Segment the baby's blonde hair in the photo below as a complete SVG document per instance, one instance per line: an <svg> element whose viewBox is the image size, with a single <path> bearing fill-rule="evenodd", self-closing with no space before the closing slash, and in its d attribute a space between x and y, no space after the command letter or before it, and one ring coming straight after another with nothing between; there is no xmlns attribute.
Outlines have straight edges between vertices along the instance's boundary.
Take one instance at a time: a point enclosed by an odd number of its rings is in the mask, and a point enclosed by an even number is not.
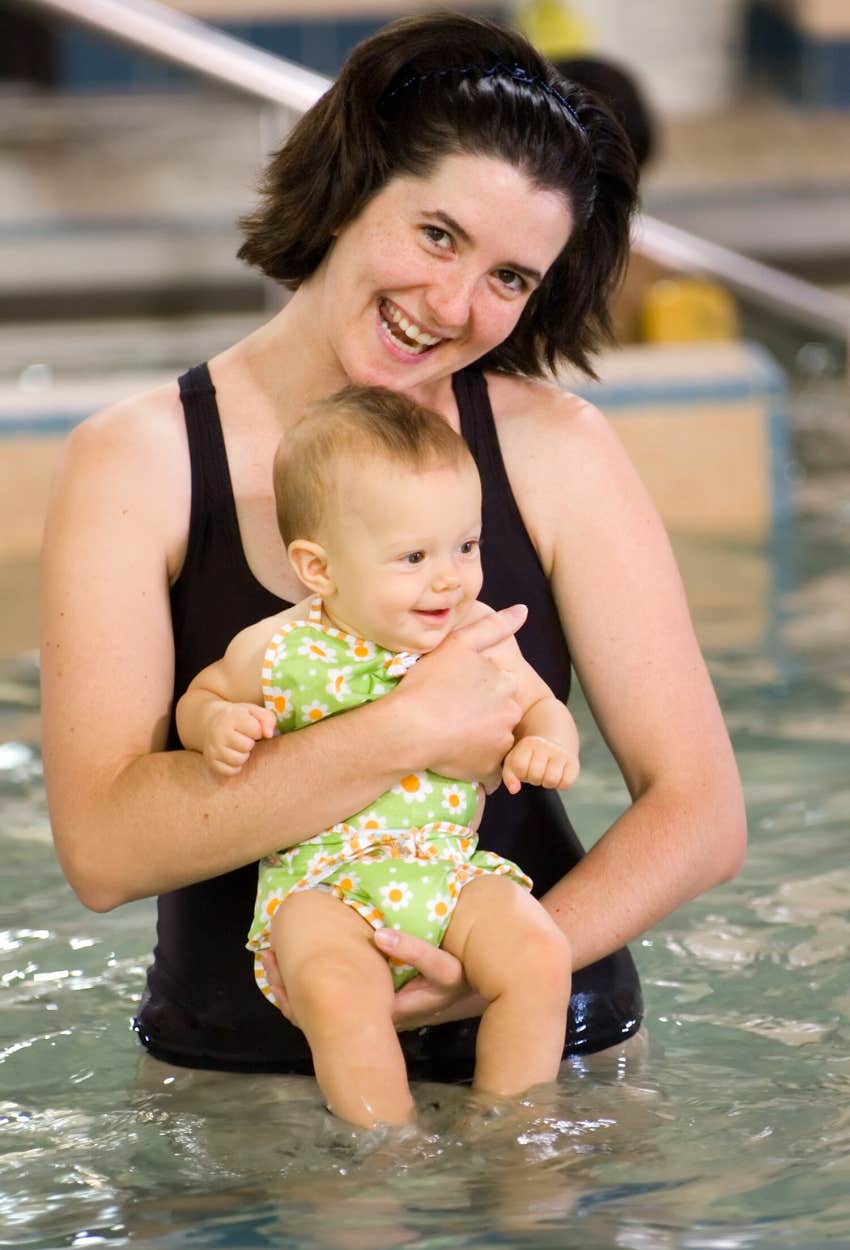
<svg viewBox="0 0 850 1250"><path fill-rule="evenodd" d="M280 442L274 461L274 487L279 531L286 547L295 539L318 540L341 465L349 469L368 457L413 469L475 465L465 441L441 416L400 393L383 388L350 385L313 405Z"/></svg>

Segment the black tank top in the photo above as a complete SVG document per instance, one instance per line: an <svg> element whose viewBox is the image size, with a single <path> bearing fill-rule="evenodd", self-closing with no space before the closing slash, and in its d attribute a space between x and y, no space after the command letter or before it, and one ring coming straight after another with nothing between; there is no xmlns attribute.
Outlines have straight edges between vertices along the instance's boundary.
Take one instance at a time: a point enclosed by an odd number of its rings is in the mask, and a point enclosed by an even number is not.
<svg viewBox="0 0 850 1250"><path fill-rule="evenodd" d="M307 1040L259 992L253 978L253 956L244 948L255 899L257 867L252 865L158 898L157 943L135 1026L145 1047L155 1056L181 1065L247 1071L312 1072ZM191 369L179 380L191 461L191 515L185 563L171 593L175 657L174 704L197 672L221 656L233 636L253 622L290 606L263 587L252 574L243 550L214 388L206 364ZM485 377L469 368L452 379L463 432L477 463L483 485L483 600L496 609L518 602L529 605L529 618L518 638L525 656L559 697L568 697L571 662L550 588L513 496L498 443ZM512 797L503 788L487 799L479 844L517 861L534 880L534 894L543 894L584 855L556 792L527 787ZM594 1052L635 1033L642 1016L641 986L631 957L625 948L575 974L565 1053ZM401 1035L411 1075L430 1079L465 1079L472 1072L477 1021L463 1021ZM172 716L168 749L180 748Z"/></svg>

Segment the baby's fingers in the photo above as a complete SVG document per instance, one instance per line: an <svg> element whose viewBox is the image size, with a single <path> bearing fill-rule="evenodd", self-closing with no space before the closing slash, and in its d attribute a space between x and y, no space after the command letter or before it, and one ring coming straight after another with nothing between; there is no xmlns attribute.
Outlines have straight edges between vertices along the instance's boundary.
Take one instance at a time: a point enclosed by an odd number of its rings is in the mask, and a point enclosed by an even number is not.
<svg viewBox="0 0 850 1250"><path fill-rule="evenodd" d="M549 751L547 745L539 740L528 738L522 744L524 755L521 768L518 770L522 779L529 784L537 786L543 785L549 761Z"/></svg>
<svg viewBox="0 0 850 1250"><path fill-rule="evenodd" d="M241 746L244 741L249 741L251 746L262 737L271 736L265 733L266 720L271 716L273 725L274 721L273 714L266 709L250 704L239 704L233 706L232 713L229 723L229 737L232 742L237 743Z"/></svg>
<svg viewBox="0 0 850 1250"><path fill-rule="evenodd" d="M240 771L244 762L234 764L227 762L220 756L209 757L207 761L212 772L220 776L228 777L237 775Z"/></svg>
<svg viewBox="0 0 850 1250"><path fill-rule="evenodd" d="M502 767L502 780L509 793L514 794L518 793L521 788L521 780L517 775L512 764L512 759L513 751L504 759Z"/></svg>
<svg viewBox="0 0 850 1250"><path fill-rule="evenodd" d="M270 738L274 736L277 723L276 717L274 712L267 708L257 708L255 715L261 730L260 737L266 738Z"/></svg>
<svg viewBox="0 0 850 1250"><path fill-rule="evenodd" d="M246 744L240 748L232 738L228 743L212 744L204 751L205 757L213 770L223 775L233 775L238 772L249 758L251 749L254 745L253 740L242 737L242 743Z"/></svg>
<svg viewBox="0 0 850 1250"><path fill-rule="evenodd" d="M572 756L568 756L563 766L560 779L554 788L562 789L566 789L573 785L579 775L580 767L578 759Z"/></svg>

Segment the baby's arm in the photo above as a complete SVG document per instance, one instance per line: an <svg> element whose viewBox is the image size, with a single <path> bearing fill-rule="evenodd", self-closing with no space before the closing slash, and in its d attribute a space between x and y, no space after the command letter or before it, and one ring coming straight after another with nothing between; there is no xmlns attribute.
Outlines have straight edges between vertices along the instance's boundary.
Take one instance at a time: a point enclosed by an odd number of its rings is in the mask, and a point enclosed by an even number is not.
<svg viewBox="0 0 850 1250"><path fill-rule="evenodd" d="M183 747L201 752L213 772L230 777L240 772L258 739L273 737L276 720L274 713L263 706L261 679L262 663L266 645L273 632L276 617L258 623L241 632L232 641L223 657L200 672L193 680L177 704L175 721Z"/></svg>
<svg viewBox="0 0 850 1250"><path fill-rule="evenodd" d="M516 698L522 710L521 717L514 730L514 745L503 761L502 778L510 793L516 794L523 782L548 788L564 789L572 785L579 773L579 744L577 728L570 712L524 658L515 639L511 638L487 650L486 654L501 668L514 674L517 681ZM470 619L492 610L477 603Z"/></svg>
<svg viewBox="0 0 850 1250"><path fill-rule="evenodd" d="M513 794L518 793L522 782L549 788L564 789L573 784L579 772L579 745L577 729L573 718L568 710L541 681L546 690L524 713L514 730L515 744L503 761L502 777L508 791ZM538 675L530 670L534 677L540 682Z"/></svg>

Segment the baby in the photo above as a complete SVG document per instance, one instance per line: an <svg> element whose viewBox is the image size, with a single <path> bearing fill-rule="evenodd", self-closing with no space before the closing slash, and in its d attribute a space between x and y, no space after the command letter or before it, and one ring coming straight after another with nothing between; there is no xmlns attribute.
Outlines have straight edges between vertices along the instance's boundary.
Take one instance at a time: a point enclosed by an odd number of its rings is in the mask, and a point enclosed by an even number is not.
<svg viewBox="0 0 850 1250"><path fill-rule="evenodd" d="M361 812L261 862L255 913L249 937L261 990L271 998L258 953L273 947L294 1017L310 1043L317 1080L331 1111L356 1125L405 1124L413 1110L404 1059L392 1021L392 994L417 972L384 957L372 940L373 931L390 924L440 945L461 960L467 981L488 1003L478 1030L474 1089L508 1097L555 1078L563 1051L571 972L565 937L530 892L532 883L515 864L477 847L483 788L426 771L405 776ZM483 581L480 557L481 489L476 466L465 443L440 416L389 390L349 387L312 408L282 440L273 466L278 521L289 559L309 598L240 632L220 660L198 674L177 706L177 724L184 747L201 751L213 771L226 776L238 773L258 740L301 728L389 693L421 655L436 648L452 630L492 611L476 599ZM522 657L513 637L487 652L516 678L521 717L501 774L510 793L524 782L565 789L578 774L578 737L572 717Z"/></svg>

